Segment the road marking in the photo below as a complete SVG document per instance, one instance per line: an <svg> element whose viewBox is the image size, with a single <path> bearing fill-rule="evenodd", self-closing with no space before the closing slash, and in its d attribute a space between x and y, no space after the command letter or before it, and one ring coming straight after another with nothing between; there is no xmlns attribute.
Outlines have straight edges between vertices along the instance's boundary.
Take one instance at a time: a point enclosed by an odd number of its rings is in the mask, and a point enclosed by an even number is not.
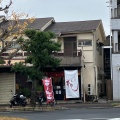
<svg viewBox="0 0 120 120"><path fill-rule="evenodd" d="M88 119L57 119L60 120L120 120L120 118L90 118Z"/></svg>

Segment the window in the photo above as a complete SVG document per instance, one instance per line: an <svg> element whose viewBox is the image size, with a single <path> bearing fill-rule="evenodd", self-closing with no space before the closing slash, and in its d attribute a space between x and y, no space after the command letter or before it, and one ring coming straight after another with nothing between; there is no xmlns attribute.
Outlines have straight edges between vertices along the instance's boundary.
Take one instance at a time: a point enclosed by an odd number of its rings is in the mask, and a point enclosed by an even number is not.
<svg viewBox="0 0 120 120"><path fill-rule="evenodd" d="M78 47L83 46L81 45L88 46L92 46L92 40L78 40Z"/></svg>
<svg viewBox="0 0 120 120"><path fill-rule="evenodd" d="M7 41L6 43L5 41L5 45L6 45L10 48L14 48L12 49L16 48L20 48L20 46L17 42L16 44L16 41L12 41L12 42Z"/></svg>

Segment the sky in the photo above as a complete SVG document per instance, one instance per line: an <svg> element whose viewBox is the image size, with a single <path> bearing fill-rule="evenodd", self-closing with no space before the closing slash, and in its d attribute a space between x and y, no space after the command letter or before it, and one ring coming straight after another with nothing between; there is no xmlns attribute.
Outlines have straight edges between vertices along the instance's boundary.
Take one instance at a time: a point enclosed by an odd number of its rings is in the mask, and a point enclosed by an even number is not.
<svg viewBox="0 0 120 120"><path fill-rule="evenodd" d="M54 17L55 21L58 22L76 21L77 21L96 20L101 19L103 24L104 29L106 36L109 35L110 31L110 27L109 10L109 4L107 3L105 3L109 1L110 0L13 0L13 3L11 7L10 6L10 11L15 10L13 11L20 12L25 12L29 14L29 16L35 16L36 18L53 17ZM5 0L6 2L10 0Z"/></svg>

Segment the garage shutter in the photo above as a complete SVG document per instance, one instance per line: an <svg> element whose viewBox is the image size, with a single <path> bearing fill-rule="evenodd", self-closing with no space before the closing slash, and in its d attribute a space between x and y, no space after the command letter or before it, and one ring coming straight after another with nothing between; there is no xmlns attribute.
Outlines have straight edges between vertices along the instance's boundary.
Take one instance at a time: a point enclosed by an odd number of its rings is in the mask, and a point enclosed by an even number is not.
<svg viewBox="0 0 120 120"><path fill-rule="evenodd" d="M14 73L0 73L0 103L2 104L6 103L5 104L9 103L10 100L12 96L11 91L11 89L14 93L15 89L15 79L14 81L15 77L14 79Z"/></svg>

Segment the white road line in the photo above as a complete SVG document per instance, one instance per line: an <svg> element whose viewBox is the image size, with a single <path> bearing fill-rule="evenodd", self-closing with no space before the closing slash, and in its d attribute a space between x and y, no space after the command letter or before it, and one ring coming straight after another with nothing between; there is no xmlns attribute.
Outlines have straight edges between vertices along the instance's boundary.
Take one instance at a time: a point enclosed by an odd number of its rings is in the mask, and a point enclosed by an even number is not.
<svg viewBox="0 0 120 120"><path fill-rule="evenodd" d="M87 119L57 119L60 120L120 120L120 118L89 118Z"/></svg>
<svg viewBox="0 0 120 120"><path fill-rule="evenodd" d="M112 119L107 119L110 120L120 120L120 118L110 118Z"/></svg>

